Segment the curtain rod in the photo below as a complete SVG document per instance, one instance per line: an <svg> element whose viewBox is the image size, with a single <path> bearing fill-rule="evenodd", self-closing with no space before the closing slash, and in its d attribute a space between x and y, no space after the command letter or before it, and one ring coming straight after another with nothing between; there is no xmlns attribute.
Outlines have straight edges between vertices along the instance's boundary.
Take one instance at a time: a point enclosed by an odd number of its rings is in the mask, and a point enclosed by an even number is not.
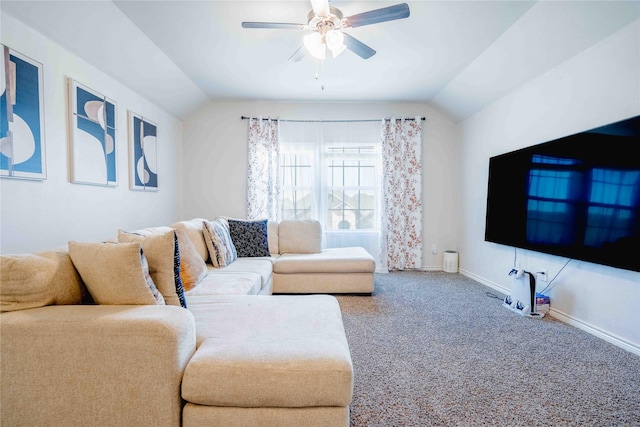
<svg viewBox="0 0 640 427"><path fill-rule="evenodd" d="M381 120L379 119L344 120L294 120L278 119L274 119L283 122L309 122L318 123L329 122L327 123L336 122L348 123L361 122L378 122ZM256 117L241 116L241 120L248 120ZM420 117L421 121L426 121L426 117ZM404 118L404 120L415 120L415 118ZM261 118L261 120L270 120L273 118ZM392 118L386 118L386 117L382 119L388 121Z"/></svg>

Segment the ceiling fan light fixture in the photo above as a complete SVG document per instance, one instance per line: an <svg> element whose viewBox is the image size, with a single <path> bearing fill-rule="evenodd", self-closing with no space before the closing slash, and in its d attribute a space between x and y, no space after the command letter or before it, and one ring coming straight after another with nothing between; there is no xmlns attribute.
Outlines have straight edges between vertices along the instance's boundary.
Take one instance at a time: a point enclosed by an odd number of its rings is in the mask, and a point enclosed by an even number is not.
<svg viewBox="0 0 640 427"><path fill-rule="evenodd" d="M345 49L346 51L346 45L342 45L334 49L330 49L330 50L332 53L333 58L335 58L341 54Z"/></svg>
<svg viewBox="0 0 640 427"><path fill-rule="evenodd" d="M326 33L325 38L326 44L329 50L331 51L334 58L336 57L346 49L346 47L344 44L344 36L342 32L337 30L331 30Z"/></svg>
<svg viewBox="0 0 640 427"><path fill-rule="evenodd" d="M322 36L318 33L315 32L304 36L303 41L304 46L313 57L324 61L326 54L326 46L322 40Z"/></svg>

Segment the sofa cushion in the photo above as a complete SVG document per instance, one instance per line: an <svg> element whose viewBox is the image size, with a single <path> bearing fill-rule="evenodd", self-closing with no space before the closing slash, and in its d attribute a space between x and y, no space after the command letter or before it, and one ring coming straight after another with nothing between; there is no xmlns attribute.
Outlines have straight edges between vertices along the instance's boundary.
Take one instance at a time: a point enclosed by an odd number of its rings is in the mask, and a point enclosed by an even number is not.
<svg viewBox="0 0 640 427"><path fill-rule="evenodd" d="M203 224L203 231L208 250L211 263L214 267L219 268L225 267L237 259L237 254L228 230L220 221L216 220L211 222L204 219Z"/></svg>
<svg viewBox="0 0 640 427"><path fill-rule="evenodd" d="M167 233L156 235L153 234L145 236L120 230L118 232L118 242L123 243L140 243L145 256L148 262L151 276L156 286L163 296L167 305L178 305L185 306L183 287L179 274L180 259L176 249L177 242L174 229L169 229ZM178 276L175 275L176 265L178 269Z"/></svg>
<svg viewBox="0 0 640 427"><path fill-rule="evenodd" d="M69 253L74 265L78 271L94 300L97 304L116 305L165 305L164 299L162 295L157 289L149 273L148 264L141 247L140 243L99 243L69 242Z"/></svg>
<svg viewBox="0 0 640 427"><path fill-rule="evenodd" d="M198 286L185 293L190 308L194 304L202 301L209 302L209 296L216 295L257 295L261 288L261 278L259 274L248 272L231 272L219 273L219 269L212 268L212 271L200 282Z"/></svg>
<svg viewBox="0 0 640 427"><path fill-rule="evenodd" d="M371 255L362 247L349 247L347 248L331 248L325 249L316 254L283 254L274 261L273 269L274 273L284 274L305 273L373 273L375 270L375 261Z"/></svg>
<svg viewBox="0 0 640 427"><path fill-rule="evenodd" d="M228 296L210 297L209 303L189 305L196 321L197 350L185 370L182 385L182 397L189 402L200 405L246 407L290 407L347 406L351 403L353 388L353 369L338 302L334 297L326 295L294 296Z"/></svg>
<svg viewBox="0 0 640 427"><path fill-rule="evenodd" d="M0 293L0 312L11 311L41 307L54 304L55 300L54 290L50 285L56 270L56 262L36 254L20 254L18 255L7 255L0 257L0 276L1 280Z"/></svg>
<svg viewBox="0 0 640 427"><path fill-rule="evenodd" d="M242 273L246 272L255 273L259 275L261 279L260 287L263 288L271 281L273 270L272 258L242 257L244 258L239 258L232 264L222 269L215 270L215 272L220 274L231 273Z"/></svg>
<svg viewBox="0 0 640 427"><path fill-rule="evenodd" d="M276 221L268 220L267 224L269 249L271 255L275 255L279 254L279 223Z"/></svg>
<svg viewBox="0 0 640 427"><path fill-rule="evenodd" d="M240 221L229 218L228 222L231 239L236 249L238 257L266 257L270 256L268 241L268 237L267 220L249 221Z"/></svg>
<svg viewBox="0 0 640 427"><path fill-rule="evenodd" d="M279 227L279 254L292 253L317 253L321 251L322 247L322 229L319 221L313 220L285 220L280 222Z"/></svg>
<svg viewBox="0 0 640 427"><path fill-rule="evenodd" d="M177 222L171 225L171 228L183 230L186 232L197 251L205 263L209 258L209 252L204 238L203 229L203 218L193 218L195 219Z"/></svg>
<svg viewBox="0 0 640 427"><path fill-rule="evenodd" d="M180 274L184 291L188 291L197 285L207 274L207 267L205 262L201 257L190 239L186 230L180 229L176 229L175 232L178 240L180 256Z"/></svg>

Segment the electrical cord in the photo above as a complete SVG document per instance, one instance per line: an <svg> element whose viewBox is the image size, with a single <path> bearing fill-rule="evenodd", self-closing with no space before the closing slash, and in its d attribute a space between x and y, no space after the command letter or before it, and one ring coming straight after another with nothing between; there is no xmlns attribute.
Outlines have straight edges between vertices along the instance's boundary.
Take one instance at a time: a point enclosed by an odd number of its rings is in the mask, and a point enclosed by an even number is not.
<svg viewBox="0 0 640 427"><path fill-rule="evenodd" d="M502 298L495 294L491 292L488 291L484 294L488 297L498 299L498 300L503 301L503 298Z"/></svg>
<svg viewBox="0 0 640 427"><path fill-rule="evenodd" d="M554 281L573 259L569 258L562 267L551 280L549 280L546 287L538 293L543 294L551 285ZM514 247L514 251L513 268L509 273L509 275L515 274L516 270L517 258L517 249L518 248ZM497 295L488 291L484 293L487 297L497 299L503 302L503 299ZM542 273L544 272L536 272L536 274Z"/></svg>
<svg viewBox="0 0 640 427"><path fill-rule="evenodd" d="M551 285L553 282L564 269L573 259L571 258L569 258L555 276L549 281L547 285L544 289L540 291L541 294L545 292Z"/></svg>

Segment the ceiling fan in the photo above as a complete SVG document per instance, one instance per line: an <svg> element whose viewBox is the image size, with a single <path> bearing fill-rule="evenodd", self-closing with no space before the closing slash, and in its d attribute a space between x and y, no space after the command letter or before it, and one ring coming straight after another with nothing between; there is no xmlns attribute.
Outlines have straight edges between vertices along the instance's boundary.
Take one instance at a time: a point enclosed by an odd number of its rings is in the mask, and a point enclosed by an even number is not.
<svg viewBox="0 0 640 427"><path fill-rule="evenodd" d="M289 62L298 62L308 53L318 59L324 60L328 49L335 58L347 48L362 58L367 59L373 56L376 51L362 42L346 33L342 30L406 18L410 15L409 5L404 3L356 14L345 18L340 10L329 5L330 0L311 0L312 9L307 15L307 24L267 22L242 22L242 27L252 29L284 29L311 32L303 37L303 43L289 59Z"/></svg>

